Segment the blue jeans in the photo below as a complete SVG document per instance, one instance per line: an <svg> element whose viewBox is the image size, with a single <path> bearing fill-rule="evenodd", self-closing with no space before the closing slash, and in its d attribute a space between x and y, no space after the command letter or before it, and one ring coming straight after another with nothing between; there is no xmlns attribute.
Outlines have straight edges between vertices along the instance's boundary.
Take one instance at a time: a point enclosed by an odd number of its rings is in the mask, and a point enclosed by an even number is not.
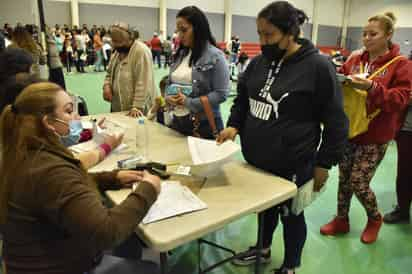
<svg viewBox="0 0 412 274"><path fill-rule="evenodd" d="M158 67L161 68L161 51L159 50L152 50L153 60L153 62L154 64L157 59Z"/></svg>

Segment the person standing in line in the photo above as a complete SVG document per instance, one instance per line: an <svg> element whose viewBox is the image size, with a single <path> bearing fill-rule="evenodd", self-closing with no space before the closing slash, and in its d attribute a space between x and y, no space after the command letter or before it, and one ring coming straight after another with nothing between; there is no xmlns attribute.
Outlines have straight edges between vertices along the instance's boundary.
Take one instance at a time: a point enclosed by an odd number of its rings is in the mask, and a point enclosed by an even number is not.
<svg viewBox="0 0 412 274"><path fill-rule="evenodd" d="M251 61L243 75L239 80L237 96L232 107L226 129L221 132L217 142L232 140L239 134L243 153L246 161L252 165L293 182L299 187L314 179L314 191L319 191L326 182L328 175L328 170L340 160L347 139L348 123L343 107L341 90L336 77L334 67L326 57L321 55L310 41L299 36L301 26L308 18L304 12L296 8L286 1L277 1L268 5L260 11L257 17L257 27L262 53ZM260 213L258 221L262 231L258 238L262 237L261 263L271 262L271 250L273 235L280 219L283 225L284 255L283 264L273 272L279 274L293 274L301 264L302 253L307 236L307 229L304 212L296 213L292 211L292 198ZM258 253L257 244L240 254L233 264L243 266L255 263Z"/></svg>
<svg viewBox="0 0 412 274"><path fill-rule="evenodd" d="M349 213L352 196L355 195L365 209L368 220L360 238L361 242L368 244L374 243L377 239L383 220L382 216L379 210L375 194L370 186L371 181L386 152L389 141L394 139L402 125L410 98L410 94L412 87L412 64L405 58L400 55L400 46L391 42L395 31L395 23L396 19L393 13L386 13L373 16L369 18L363 30L363 43L364 49L352 55L341 67L341 72L346 75L350 75L351 80L344 84L354 88L367 91L366 106L368 115L381 110L371 121L366 132L351 138L345 149L343 158L339 165L339 182L337 208L337 216L320 228L320 234L327 235L347 234L350 230ZM363 74L371 75L387 64L388 66L373 79L367 79Z"/></svg>
<svg viewBox="0 0 412 274"><path fill-rule="evenodd" d="M103 87L103 99L111 103L111 112L127 111L129 116L137 117L147 113L151 108L158 93L155 83L153 69L152 56L149 48L134 37L132 32L126 23L120 23L113 26L111 30L112 42L114 51L108 67Z"/></svg>
<svg viewBox="0 0 412 274"><path fill-rule="evenodd" d="M169 81L166 91L166 100L173 110L172 128L185 135L192 135L194 134L199 135L203 138L213 139L218 132L223 129L223 122L220 108L220 104L224 102L228 96L230 85L229 72L228 65L221 51L216 45L216 41L212 35L207 17L200 9L195 6L188 6L179 11L176 17L176 28L179 34L180 46L175 56L173 63L170 68ZM207 114L201 99L207 99L213 113L215 125L215 131L212 127L208 120ZM193 118L199 120L194 123ZM198 122L198 126L194 124Z"/></svg>

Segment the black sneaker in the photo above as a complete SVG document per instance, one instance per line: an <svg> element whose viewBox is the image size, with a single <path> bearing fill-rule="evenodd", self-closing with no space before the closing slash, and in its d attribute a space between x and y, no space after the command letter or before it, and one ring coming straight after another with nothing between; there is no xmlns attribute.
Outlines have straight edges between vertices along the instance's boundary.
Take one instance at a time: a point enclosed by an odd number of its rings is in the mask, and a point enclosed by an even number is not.
<svg viewBox="0 0 412 274"><path fill-rule="evenodd" d="M393 211L384 215L383 220L386 224L393 224L408 223L410 222L410 218L409 213L402 212L399 206L396 206Z"/></svg>
<svg viewBox="0 0 412 274"><path fill-rule="evenodd" d="M252 246L247 250L238 254L239 255L236 259L232 260L232 264L239 266L245 266L253 264L256 262L257 254L257 250L255 246ZM264 264L267 264L271 262L271 252L270 250L268 251L263 251L260 258L260 262Z"/></svg>

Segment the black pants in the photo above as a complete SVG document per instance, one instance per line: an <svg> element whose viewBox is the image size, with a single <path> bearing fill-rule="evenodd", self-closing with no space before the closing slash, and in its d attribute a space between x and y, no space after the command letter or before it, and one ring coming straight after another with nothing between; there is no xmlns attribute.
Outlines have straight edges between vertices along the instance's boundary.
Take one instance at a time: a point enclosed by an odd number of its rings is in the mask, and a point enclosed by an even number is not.
<svg viewBox="0 0 412 274"><path fill-rule="evenodd" d="M50 69L49 72L49 81L57 84L63 88L65 90L66 90L65 81L64 77L63 70L62 68L57 68L53 69Z"/></svg>
<svg viewBox="0 0 412 274"><path fill-rule="evenodd" d="M71 67L73 63L74 62L72 53L67 52L66 55L66 64L65 62L66 68L68 73L71 72Z"/></svg>
<svg viewBox="0 0 412 274"><path fill-rule="evenodd" d="M300 266L303 249L307 235L307 227L303 211L300 215L294 215L291 211L292 198L281 204L264 211L258 214L263 215L263 248L269 248L272 244L273 234L276 229L280 219L283 225L283 234L285 254L284 256L283 267L289 268L291 269ZM313 161L305 161L305 164L299 165L295 172L285 172L284 176L277 174L275 174L292 181L294 176L297 185L300 186L306 182L313 178L314 165Z"/></svg>
<svg viewBox="0 0 412 274"><path fill-rule="evenodd" d="M153 65L155 62L157 58L158 67L161 68L161 51L159 50L152 50L153 60Z"/></svg>
<svg viewBox="0 0 412 274"><path fill-rule="evenodd" d="M77 55L76 66L77 72L85 72L84 67L85 66L84 62L81 58L81 55L85 52L82 50L77 50Z"/></svg>
<svg viewBox="0 0 412 274"><path fill-rule="evenodd" d="M412 132L404 131L400 131L396 139L398 156L397 167L396 189L398 205L400 208L402 213L409 217L409 211L411 206L412 196L412 189L411 185L412 181L412 169L410 168L410 164L412 160Z"/></svg>

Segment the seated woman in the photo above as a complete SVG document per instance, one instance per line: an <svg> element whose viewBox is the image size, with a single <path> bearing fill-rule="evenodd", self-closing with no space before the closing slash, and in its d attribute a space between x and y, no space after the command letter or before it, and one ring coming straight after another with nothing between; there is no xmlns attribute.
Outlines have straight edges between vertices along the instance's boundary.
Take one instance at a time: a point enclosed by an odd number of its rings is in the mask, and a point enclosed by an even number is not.
<svg viewBox="0 0 412 274"><path fill-rule="evenodd" d="M69 133L69 124L73 117L73 107L71 99L61 87L51 83L36 83L25 88L12 105L7 105L0 118L0 143L2 144L0 174L0 231L4 239L3 252L7 273L65 273L82 274L93 270L106 258L102 254L103 250L113 247L124 241L132 234L155 200L160 190L160 179L145 172L129 171L118 171L89 174L78 159L62 145L61 138ZM103 206L98 191L128 187L135 181L140 181L139 185L121 204L109 209ZM153 273L155 269L148 269L143 273Z"/></svg>
<svg viewBox="0 0 412 274"><path fill-rule="evenodd" d="M205 15L201 10L194 6L184 7L177 15L176 27L178 32L181 45L176 54L175 60L171 66L170 70L169 85L166 89L166 100L170 105L175 107L172 128L186 135L198 134L204 138L214 138L215 133L209 121L201 98L207 98L213 112L215 127L218 132L223 129L223 123L220 110L220 104L225 101L229 92L230 82L228 65L226 60L220 49L217 48L215 40L211 33L208 21ZM197 130L194 125L193 118L197 119L199 123Z"/></svg>

